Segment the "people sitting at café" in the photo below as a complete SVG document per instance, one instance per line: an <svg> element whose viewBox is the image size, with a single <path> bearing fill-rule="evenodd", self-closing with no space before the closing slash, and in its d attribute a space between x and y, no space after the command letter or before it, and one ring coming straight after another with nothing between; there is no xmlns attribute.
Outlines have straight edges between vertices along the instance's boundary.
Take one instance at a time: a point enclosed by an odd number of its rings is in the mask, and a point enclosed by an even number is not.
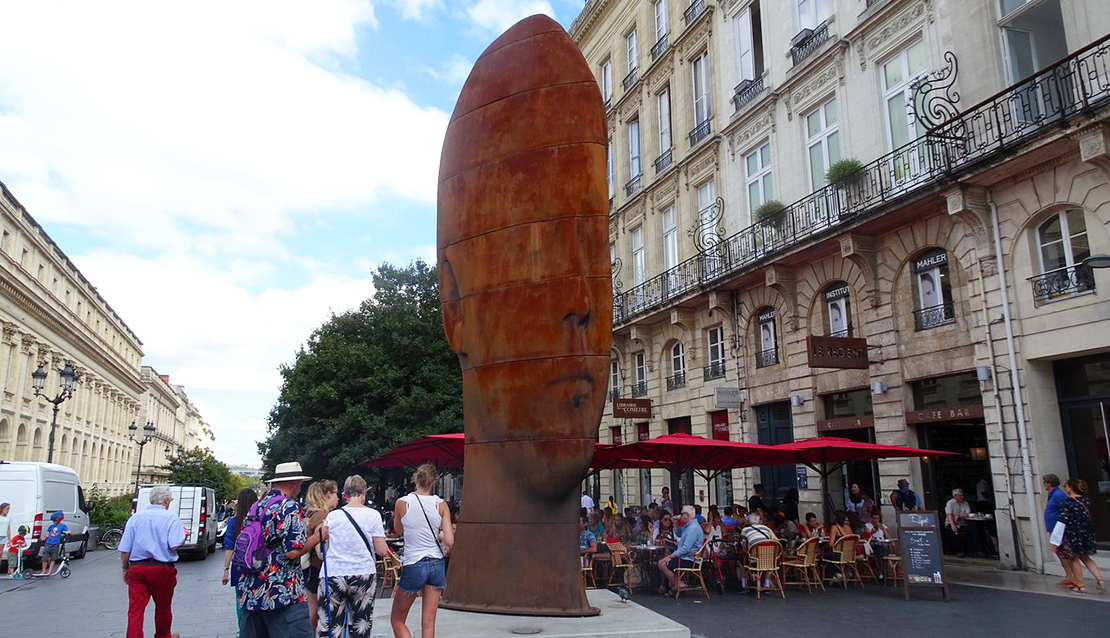
<svg viewBox="0 0 1110 638"><path fill-rule="evenodd" d="M613 516L612 527L606 531L608 538L613 538L627 545L632 542L634 535L633 529L623 514L618 513Z"/></svg>
<svg viewBox="0 0 1110 638"><path fill-rule="evenodd" d="M583 557L583 566L587 566L587 556L597 553L597 544L595 535L588 531L588 523L586 517L580 517L580 531L579 538L580 552Z"/></svg>
<svg viewBox="0 0 1110 638"><path fill-rule="evenodd" d="M763 515L758 511L752 511L745 517L746 525L741 531L741 546L744 552L748 552L752 544L767 540L778 540L773 530L763 523ZM741 583L742 591L746 592L748 579L746 569L738 564L737 575Z"/></svg>
<svg viewBox="0 0 1110 638"><path fill-rule="evenodd" d="M599 513L596 511L589 513L587 531L593 535L598 545L598 553L606 553L608 550L604 544L606 540L606 529Z"/></svg>
<svg viewBox="0 0 1110 638"><path fill-rule="evenodd" d="M877 560L882 561L889 553L889 542L890 538L888 530L882 522L881 513L877 510L872 512L870 521L864 525L862 538L868 542L874 555ZM880 570L878 577L882 580L883 576Z"/></svg>
<svg viewBox="0 0 1110 638"><path fill-rule="evenodd" d="M657 528L648 514L642 514L639 518L636 526L634 530L635 534L635 543L643 545L650 544L654 544L655 536L657 532Z"/></svg>
<svg viewBox="0 0 1110 638"><path fill-rule="evenodd" d="M700 525L695 522L695 510L693 506L687 505L682 507L680 517L684 530L679 543L672 554L661 559L657 564L664 579L664 584L658 592L667 595L673 595L677 583L674 571L680 567L693 567L695 556L704 543L704 534Z"/></svg>
<svg viewBox="0 0 1110 638"><path fill-rule="evenodd" d="M807 539L812 537L821 538L825 535L825 531L814 512L810 512L805 515L805 525L799 530L802 536Z"/></svg>
<svg viewBox="0 0 1110 638"><path fill-rule="evenodd" d="M970 525L969 518L971 513L970 504L966 502L962 489L957 488L952 491L952 497L945 506L946 522L946 528L950 533L949 538L956 545L958 557L963 558L968 550Z"/></svg>
<svg viewBox="0 0 1110 638"><path fill-rule="evenodd" d="M703 526L706 537L711 543L716 543L724 539L726 526L723 524L722 519L715 506L710 506L709 514L709 518Z"/></svg>
<svg viewBox="0 0 1110 638"><path fill-rule="evenodd" d="M802 540L800 529L794 521L788 518L782 513L772 514L775 531L778 537L787 541L787 547L792 548L797 546Z"/></svg>
<svg viewBox="0 0 1110 638"><path fill-rule="evenodd" d="M875 506L874 502L860 486L858 483L853 483L850 487L848 498L844 508L851 518L853 514L858 518L859 522L858 526L852 527L859 531L865 523L870 521L871 513L875 510Z"/></svg>
<svg viewBox="0 0 1110 638"><path fill-rule="evenodd" d="M678 546L678 540L675 533L672 514L665 511L656 524L656 528L655 537L653 541L655 545L663 546L673 551Z"/></svg>
<svg viewBox="0 0 1110 638"><path fill-rule="evenodd" d="M724 513L721 518L722 522L726 527L735 528L740 528L740 522L734 515L734 508L730 506L726 506L724 509Z"/></svg>
<svg viewBox="0 0 1110 638"><path fill-rule="evenodd" d="M764 485L760 483L753 486L753 495L748 500L748 512L759 512L764 515L772 510L764 500Z"/></svg>
<svg viewBox="0 0 1110 638"><path fill-rule="evenodd" d="M854 533L848 521L847 513L841 510L834 512L834 519L833 524L829 526L828 531L829 544L823 548L822 553L825 559L830 560L840 560L840 552L832 549L837 546L837 542L840 538ZM839 582L844 577L840 572L839 568L834 565L830 565L829 568L833 574L832 578L833 582Z"/></svg>

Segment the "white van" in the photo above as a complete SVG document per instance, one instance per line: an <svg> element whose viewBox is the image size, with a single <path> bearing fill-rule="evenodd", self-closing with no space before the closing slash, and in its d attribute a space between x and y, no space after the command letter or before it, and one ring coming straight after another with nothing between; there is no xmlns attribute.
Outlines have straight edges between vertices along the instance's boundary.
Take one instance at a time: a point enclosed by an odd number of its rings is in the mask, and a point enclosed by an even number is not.
<svg viewBox="0 0 1110 638"><path fill-rule="evenodd" d="M173 500L170 505L170 510L178 515L184 525L186 537L185 542L178 550L179 554L190 554L202 560L216 551L217 522L214 513L216 503L214 488L198 484L147 484L141 486L133 503L132 512L140 511L150 506L150 491L155 487L169 487Z"/></svg>
<svg viewBox="0 0 1110 638"><path fill-rule="evenodd" d="M16 535L21 525L26 525L30 532L28 539L29 545L24 551L25 560L39 555L45 529L51 525L51 516L58 511L64 512L64 522L68 527L68 539L64 549L78 559L83 558L89 548L89 512L91 508L86 504L78 475L72 468L55 464L39 462L10 462L0 461L0 502L10 503L11 534Z"/></svg>

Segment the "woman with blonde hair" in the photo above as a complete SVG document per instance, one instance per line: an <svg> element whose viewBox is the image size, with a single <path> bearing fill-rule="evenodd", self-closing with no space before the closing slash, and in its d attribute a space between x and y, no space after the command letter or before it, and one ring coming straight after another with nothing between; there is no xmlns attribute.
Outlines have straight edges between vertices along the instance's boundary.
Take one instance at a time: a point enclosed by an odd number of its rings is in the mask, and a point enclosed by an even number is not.
<svg viewBox="0 0 1110 638"><path fill-rule="evenodd" d="M338 485L332 480L322 480L311 483L306 494L306 537L311 537L324 522L327 516L338 504ZM308 601L310 624L314 629L318 625L318 588L321 571L322 561L319 545L316 550L301 557L302 569L305 575L305 590L309 593L307 597Z"/></svg>
<svg viewBox="0 0 1110 638"><path fill-rule="evenodd" d="M418 594L422 595L421 638L434 638L437 608L446 582L445 558L453 545L454 535L450 512L446 501L430 493L438 478L435 468L428 463L418 467L412 478L416 488L413 492L397 500L393 517L394 531L405 540L402 575L394 593L391 621L395 638L413 638L406 625L409 612Z"/></svg>

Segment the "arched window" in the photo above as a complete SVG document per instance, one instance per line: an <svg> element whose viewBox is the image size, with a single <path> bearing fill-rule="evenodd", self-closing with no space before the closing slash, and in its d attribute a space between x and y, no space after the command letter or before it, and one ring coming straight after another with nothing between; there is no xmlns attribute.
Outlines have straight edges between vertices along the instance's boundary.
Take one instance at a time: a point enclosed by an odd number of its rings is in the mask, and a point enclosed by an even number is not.
<svg viewBox="0 0 1110 638"><path fill-rule="evenodd" d="M850 289L847 283L842 281L836 281L826 287L823 295L826 307L828 331L828 337L853 337L853 327L851 319Z"/></svg>
<svg viewBox="0 0 1110 638"><path fill-rule="evenodd" d="M670 367L672 375L667 378L667 389L672 390L685 387L685 380L686 366L684 348L681 342L676 341L669 350Z"/></svg>
<svg viewBox="0 0 1110 638"><path fill-rule="evenodd" d="M1071 209L1054 214L1037 228L1037 238L1041 275L1031 280L1036 304L1095 290L1095 281L1089 268L1083 265L1082 261L1091 255L1083 210Z"/></svg>
<svg viewBox="0 0 1110 638"><path fill-rule="evenodd" d="M922 331L955 322L954 307L949 272L947 251L938 248L925 251L913 260L912 271L917 306L914 313L915 323L915 331Z"/></svg>
<svg viewBox="0 0 1110 638"><path fill-rule="evenodd" d="M647 381L646 377L647 369L645 352L641 350L633 354L634 360L635 383L633 389L633 397L641 397L647 395Z"/></svg>
<svg viewBox="0 0 1110 638"><path fill-rule="evenodd" d="M761 368L777 364L779 360L777 343L776 310L770 306L764 306L757 314L759 346L756 356L756 367Z"/></svg>

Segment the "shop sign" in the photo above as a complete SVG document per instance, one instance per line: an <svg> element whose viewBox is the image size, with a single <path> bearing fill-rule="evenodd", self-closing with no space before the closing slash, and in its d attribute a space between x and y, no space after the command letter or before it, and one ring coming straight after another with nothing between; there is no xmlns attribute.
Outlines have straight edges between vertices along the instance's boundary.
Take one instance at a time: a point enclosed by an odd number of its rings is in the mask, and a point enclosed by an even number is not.
<svg viewBox="0 0 1110 638"><path fill-rule="evenodd" d="M942 249L935 249L925 253L914 261L913 272L917 273L931 270L947 263L947 252Z"/></svg>
<svg viewBox="0 0 1110 638"><path fill-rule="evenodd" d="M796 466L797 486L798 489L808 489L808 479L807 468L800 465Z"/></svg>
<svg viewBox="0 0 1110 638"><path fill-rule="evenodd" d="M719 386L714 389L714 405L715 409L741 409L741 392L739 388L723 386Z"/></svg>
<svg viewBox="0 0 1110 638"><path fill-rule="evenodd" d="M867 428L874 428L874 416L859 416L857 417L850 417L822 420L817 421L817 429L819 433L840 430Z"/></svg>
<svg viewBox="0 0 1110 638"><path fill-rule="evenodd" d="M905 414L905 420L907 424L914 424L953 421L984 418L984 410L981 404L954 406L911 411Z"/></svg>
<svg viewBox="0 0 1110 638"><path fill-rule="evenodd" d="M651 419L651 399L638 399L616 398L613 402L613 418L622 418Z"/></svg>
<svg viewBox="0 0 1110 638"><path fill-rule="evenodd" d="M943 560L940 523L936 512L897 512L899 527L899 546L902 558L900 564L904 571L903 587L905 600L910 600L910 587L941 587L945 601L949 601L949 595Z"/></svg>
<svg viewBox="0 0 1110 638"><path fill-rule="evenodd" d="M863 338L841 338L810 335L807 339L807 348L809 368L867 369L869 365L867 350L867 341Z"/></svg>
<svg viewBox="0 0 1110 638"><path fill-rule="evenodd" d="M758 314L758 323L765 323L774 320L776 316L776 312L774 308L768 307Z"/></svg>
<svg viewBox="0 0 1110 638"><path fill-rule="evenodd" d="M840 283L825 291L825 300L830 301L849 296L849 287L847 283Z"/></svg>

